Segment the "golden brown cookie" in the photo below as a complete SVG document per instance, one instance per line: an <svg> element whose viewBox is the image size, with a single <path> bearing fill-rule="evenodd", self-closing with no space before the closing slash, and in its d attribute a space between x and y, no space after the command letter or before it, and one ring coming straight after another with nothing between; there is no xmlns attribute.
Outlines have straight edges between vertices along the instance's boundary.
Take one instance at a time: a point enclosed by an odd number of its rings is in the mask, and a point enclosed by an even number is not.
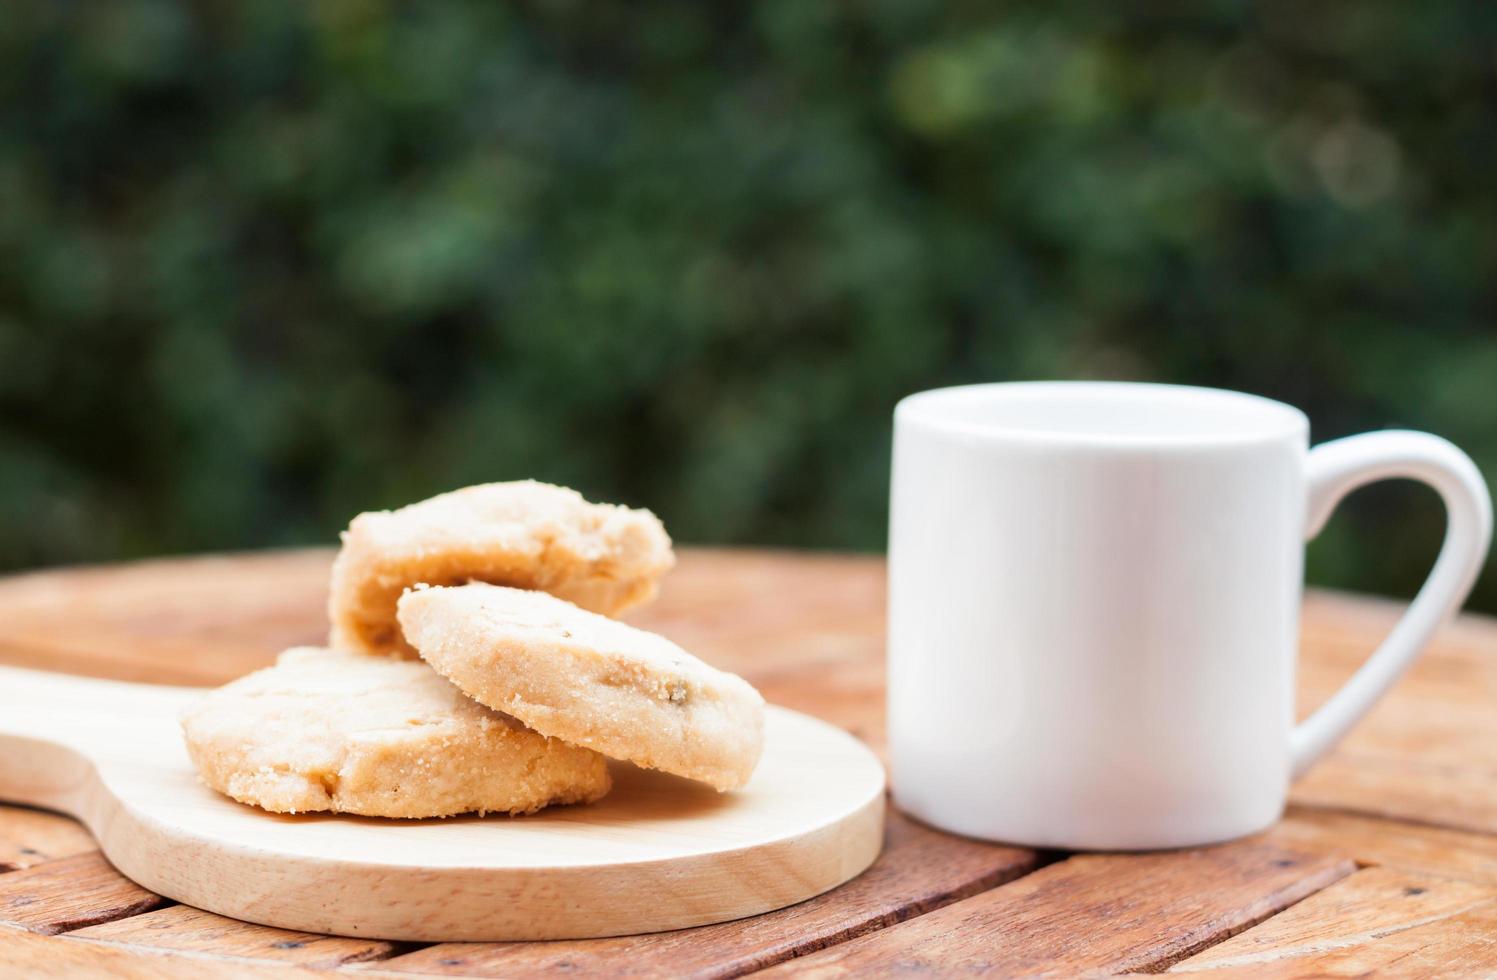
<svg viewBox="0 0 1497 980"><path fill-rule="evenodd" d="M396 602L403 590L413 584L452 585L472 580L546 591L598 613L616 615L655 596L658 579L675 564L671 542L659 520L650 511L588 502L573 490L530 481L471 486L394 510L359 514L342 535L342 548L333 567L329 605L332 647L413 656L396 625Z"/></svg>
<svg viewBox="0 0 1497 980"><path fill-rule="evenodd" d="M514 719L472 701L424 663L316 648L296 648L282 653L275 666L250 674L206 695L181 719L189 755L206 785L238 801L278 812L332 811L383 817L425 818L472 812L530 813L552 803L592 802L606 794L611 784L605 758L594 752L536 733Z"/></svg>
<svg viewBox="0 0 1497 980"><path fill-rule="evenodd" d="M428 663L475 700L513 715L538 731L615 757L708 783L721 791L746 784L762 752L763 698L741 677L710 667L665 638L595 614L547 594L476 583L458 587L417 588L399 600L399 620L406 637Z"/></svg>

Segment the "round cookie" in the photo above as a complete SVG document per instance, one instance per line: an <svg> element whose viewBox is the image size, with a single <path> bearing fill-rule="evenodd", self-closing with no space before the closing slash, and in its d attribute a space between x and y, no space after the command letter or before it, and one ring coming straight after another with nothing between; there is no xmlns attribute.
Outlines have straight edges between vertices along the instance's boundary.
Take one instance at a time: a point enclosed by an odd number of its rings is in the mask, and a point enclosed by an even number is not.
<svg viewBox="0 0 1497 980"><path fill-rule="evenodd" d="M514 719L473 702L424 663L314 648L295 648L282 653L275 664L211 692L184 715L182 725L190 757L206 785L234 799L275 812L331 811L383 817L424 818L475 812L530 813L552 803L592 802L611 788L606 760L595 752L538 734Z"/></svg>
<svg viewBox="0 0 1497 980"><path fill-rule="evenodd" d="M329 603L332 647L414 656L396 625L396 603L402 591L414 584L454 585L472 580L546 591L593 611L612 616L654 597L659 578L675 564L671 542L659 520L650 511L588 502L574 490L530 481L470 486L395 510L359 514L342 535L342 547L333 567Z"/></svg>
<svg viewBox="0 0 1497 980"><path fill-rule="evenodd" d="M475 700L513 715L538 731L627 761L709 783L719 790L735 789L747 782L761 754L764 701L757 691L740 677L712 668L662 637L595 614L547 594L477 583L456 587L419 588L407 593L399 600L399 618L404 634L425 660Z"/></svg>

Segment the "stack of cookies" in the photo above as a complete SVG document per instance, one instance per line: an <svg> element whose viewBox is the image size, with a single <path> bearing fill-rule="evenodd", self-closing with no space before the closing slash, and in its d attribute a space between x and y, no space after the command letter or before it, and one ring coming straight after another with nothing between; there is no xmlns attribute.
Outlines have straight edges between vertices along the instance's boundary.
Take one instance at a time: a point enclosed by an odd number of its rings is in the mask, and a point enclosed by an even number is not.
<svg viewBox="0 0 1497 980"><path fill-rule="evenodd" d="M288 649L269 667L211 692L182 718L188 751L204 782L230 798L277 812L330 811L384 817L424 818L469 813L528 814L552 803L592 803L610 790L608 757L698 780L726 792L747 783L762 747L763 699L743 678L710 667L665 638L611 618L654 597L660 577L675 564L670 539L651 512L588 502L572 490L528 481L467 487L393 511L361 514L349 525L331 575L329 647Z"/></svg>

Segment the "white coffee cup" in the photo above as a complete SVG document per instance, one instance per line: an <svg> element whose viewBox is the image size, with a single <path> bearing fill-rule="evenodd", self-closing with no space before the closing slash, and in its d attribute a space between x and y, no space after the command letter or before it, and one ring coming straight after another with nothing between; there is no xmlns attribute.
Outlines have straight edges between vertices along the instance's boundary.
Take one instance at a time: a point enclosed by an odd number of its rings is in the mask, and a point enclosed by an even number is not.
<svg viewBox="0 0 1497 980"><path fill-rule="evenodd" d="M1290 780L1324 754L1392 684L1467 595L1487 553L1492 503L1472 460L1446 440L1418 432L1382 431L1308 447L1308 419L1297 409L1257 396L1212 389L1129 383L1045 382L982 385L927 391L902 400L896 411L889 558L889 742L894 802L921 821L962 834L1028 845L1082 849L1141 849L1205 844L1259 831L1281 816ZM1402 621L1347 685L1304 723L1294 726L1294 680L1304 547L1344 495L1365 483L1408 477L1432 485L1445 501L1449 526L1435 567Z"/></svg>

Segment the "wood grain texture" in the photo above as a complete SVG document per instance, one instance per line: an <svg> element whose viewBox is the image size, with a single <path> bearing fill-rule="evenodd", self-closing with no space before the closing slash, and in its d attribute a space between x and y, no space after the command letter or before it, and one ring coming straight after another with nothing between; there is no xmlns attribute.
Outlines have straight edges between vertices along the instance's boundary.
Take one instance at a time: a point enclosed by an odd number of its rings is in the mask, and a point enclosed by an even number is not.
<svg viewBox="0 0 1497 980"><path fill-rule="evenodd" d="M96 851L97 846L90 834L73 819L54 813L14 806L0 806L0 872L19 870L53 859Z"/></svg>
<svg viewBox="0 0 1497 980"><path fill-rule="evenodd" d="M716 978L736 977L865 934L1006 882L1032 870L1039 857L1032 851L976 842L934 832L900 816L890 814L884 854L868 872L836 891L770 914L690 930L568 943L439 944L380 963L381 969L461 976L525 977L606 974L634 976Z"/></svg>
<svg viewBox="0 0 1497 980"><path fill-rule="evenodd" d="M0 608L5 626L0 653L4 663L121 680L208 685L218 684L270 662L281 648L322 641L327 633L325 606L331 551L318 549L144 561L130 564L45 571L0 579Z"/></svg>
<svg viewBox="0 0 1497 980"><path fill-rule="evenodd" d="M1491 884L1497 869L1497 736L1497 622L1465 615L1441 633L1432 649L1338 750L1296 787L1290 817L1251 846L1278 847L1335 863L1339 853L1402 873ZM320 639L326 629L323 605L330 550L144 562L128 566L61 570L0 580L0 613L7 625L0 662L155 682L201 684L218 683L269 662L282 647ZM829 720L877 746L882 744L884 567L881 559L784 553L686 550L657 602L628 617L635 624L661 631L713 663L744 674L773 700ZM1300 680L1301 714L1326 697L1367 656L1402 609L1402 604L1312 592L1306 604ZM1358 946L1326 951L1321 961L1332 974L1362 965L1398 971L1398 961L1376 966L1368 952L1397 942L1410 963L1437 975L1445 958L1480 969L1484 906ZM820 928L829 942L845 937L840 925L864 913L838 909L839 892L757 920L641 939L646 949L679 937L693 964L713 958L684 940L763 924L771 957L814 945ZM624 973L629 961L603 955L614 940L543 946L459 947L475 955L469 970L494 972L504 956L544 973L570 950L607 972ZM1156 932L1137 928L1131 961L1166 966L1202 909L1167 902L1177 887L1162 882L1154 909ZM915 869L896 886L909 889L909 905L890 897L890 907L919 911L919 896L938 892L942 858L933 856L923 879ZM1029 880L1023 879L847 943L892 935L977 901L992 901ZM1075 933L1113 936L1113 906L1089 905L1091 919L1069 918ZM1029 916L1067 916L1075 904L1064 890L1030 901ZM226 925L224 948L252 948L262 926ZM27 937L30 944L110 947L69 937ZM418 960L421 950L408 959L413 968L463 972ZM1081 859L1152 862L1158 855ZM344 968L362 972L400 962L391 961ZM1228 938L1213 925L1203 942ZM874 906L870 927L888 922ZM822 953L786 965L813 964ZM641 951L642 970L654 962Z"/></svg>
<svg viewBox="0 0 1497 980"><path fill-rule="evenodd" d="M284 646L316 641L326 633L324 602L331 550L315 550L141 562L131 565L50 571L0 580L0 610L9 625L0 645L0 662L160 683L216 684L269 662ZM749 551L685 550L657 602L627 617L638 625L659 630L710 661L748 677L775 702L831 720L878 748L882 743L884 566L880 558ZM1497 691L1497 622L1467 614L1441 632L1431 650L1337 750L1294 788L1297 803L1497 833L1497 713L1487 710ZM1300 677L1301 714L1325 699L1375 647L1402 610L1402 603L1311 592L1306 603Z"/></svg>
<svg viewBox="0 0 1497 980"><path fill-rule="evenodd" d="M1497 885L1497 837L1489 835L1305 807L1292 807L1284 818L1265 838L1289 848L1346 854L1364 865L1384 866L1418 874L1457 878Z"/></svg>
<svg viewBox="0 0 1497 980"><path fill-rule="evenodd" d="M0 921L45 934L55 934L151 910L166 903L165 899L136 885L122 876L98 853L94 852L56 860L0 876Z"/></svg>
<svg viewBox="0 0 1497 980"><path fill-rule="evenodd" d="M376 940L340 938L253 925L181 904L69 932L69 938L83 938L127 946L203 953L240 958L291 963L321 969L386 958L400 948L395 944Z"/></svg>
<svg viewBox="0 0 1497 980"><path fill-rule="evenodd" d="M1358 948L1382 944L1390 937L1413 930L1449 934L1452 922L1474 911L1484 916L1497 900L1497 888L1457 880L1410 875L1389 869L1373 868L1356 873L1253 928L1175 965L1171 972L1188 973L1218 968L1258 968L1271 971L1323 971L1325 962L1357 962L1359 971L1370 963L1386 967L1391 961L1381 952L1371 957ZM1493 935L1479 973L1497 972L1497 935Z"/></svg>
<svg viewBox="0 0 1497 980"><path fill-rule="evenodd" d="M1497 712L1491 709L1497 702L1497 626L1490 618L1467 614L1442 630L1431 648L1335 750L1295 785L1290 798L1296 803L1497 834ZM1298 686L1301 715L1325 700L1354 672L1402 614L1403 603L1314 592L1306 604Z"/></svg>
<svg viewBox="0 0 1497 980"><path fill-rule="evenodd" d="M820 978L895 974L1085 975L1152 971L1169 965L1271 916L1356 869L1350 860L1302 853L1254 842L1183 851L1122 856L1096 855L1073 857L1005 885L922 916L777 967L765 974Z"/></svg>
<svg viewBox="0 0 1497 980"><path fill-rule="evenodd" d="M47 980L91 980L98 977L113 980L202 980L205 976L228 980L319 980L326 980L327 974L290 965L237 960L219 956L205 956L113 946L65 936L50 937L33 934L0 924L0 976Z"/></svg>

